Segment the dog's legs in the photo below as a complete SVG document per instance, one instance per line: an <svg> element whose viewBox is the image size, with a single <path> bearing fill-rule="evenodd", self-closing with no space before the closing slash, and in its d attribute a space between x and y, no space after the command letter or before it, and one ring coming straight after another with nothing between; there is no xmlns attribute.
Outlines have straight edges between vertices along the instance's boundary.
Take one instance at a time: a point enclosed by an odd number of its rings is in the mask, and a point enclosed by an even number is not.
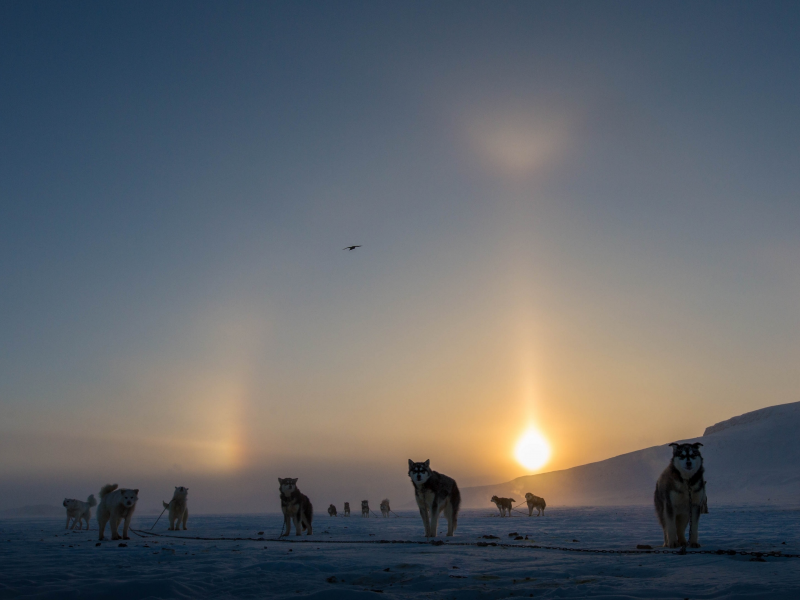
<svg viewBox="0 0 800 600"><path fill-rule="evenodd" d="M453 536L456 524L455 519L453 508L451 502L447 501L444 510L444 514L448 525L447 532L446 536Z"/></svg>
<svg viewBox="0 0 800 600"><path fill-rule="evenodd" d="M97 517L99 533L99 540L104 540L104 533L106 525L108 521L108 515L98 510Z"/></svg>
<svg viewBox="0 0 800 600"><path fill-rule="evenodd" d="M312 535L312 523L307 520L304 515L303 519L305 526L307 530L307 534L305 535Z"/></svg>
<svg viewBox="0 0 800 600"><path fill-rule="evenodd" d="M423 506L419 506L419 508L425 531L425 536L428 537L430 536L430 525L427 507Z"/></svg>
<svg viewBox="0 0 800 600"><path fill-rule="evenodd" d="M120 537L118 532L119 524L119 520L120 520L118 515L113 512L110 518L111 540L118 540Z"/></svg>
<svg viewBox="0 0 800 600"><path fill-rule="evenodd" d="M693 504L691 507L690 528L690 533L689 546L693 548L698 548L701 546L698 542L698 534L699 516L703 506Z"/></svg>
<svg viewBox="0 0 800 600"><path fill-rule="evenodd" d="M289 514L284 514L285 519L284 524L285 528L285 532L280 535L285 536L286 536L290 535L291 529L291 518Z"/></svg>
<svg viewBox="0 0 800 600"><path fill-rule="evenodd" d="M65 531L67 529L69 529L70 517L70 516L71 515L67 514L65 527Z"/></svg>
<svg viewBox="0 0 800 600"><path fill-rule="evenodd" d="M123 529L123 535L122 540L128 540L130 539L128 535L129 528L132 516L132 510L125 515Z"/></svg>
<svg viewBox="0 0 800 600"><path fill-rule="evenodd" d="M183 528L183 530L187 530L187 523L189 514L188 512L188 508L184 510L182 522Z"/></svg>
<svg viewBox="0 0 800 600"><path fill-rule="evenodd" d="M301 534L302 527L301 518L298 510L298 515L297 513L294 517L294 522L295 526L296 536L300 536Z"/></svg>
<svg viewBox="0 0 800 600"><path fill-rule="evenodd" d="M677 531L677 538L679 546L685 546L687 543L685 537L685 531L689 521L689 517L684 514L675 514L675 523Z"/></svg>
<svg viewBox="0 0 800 600"><path fill-rule="evenodd" d="M431 506L431 510L430 537L437 537L438 521L441 510L438 500L438 498L434 498Z"/></svg>

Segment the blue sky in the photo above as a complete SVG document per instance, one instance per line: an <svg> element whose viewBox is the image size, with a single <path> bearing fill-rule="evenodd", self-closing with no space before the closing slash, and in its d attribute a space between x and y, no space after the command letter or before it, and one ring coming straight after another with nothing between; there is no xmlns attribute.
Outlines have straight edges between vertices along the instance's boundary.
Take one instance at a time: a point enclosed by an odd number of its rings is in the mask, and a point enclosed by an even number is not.
<svg viewBox="0 0 800 600"><path fill-rule="evenodd" d="M109 478L189 485L188 479L316 475L320 491L354 488L349 473L370 471L376 495L403 480L406 458L426 459L467 483L498 481L525 473L512 457L513 444L529 425L541 430L554 448L550 468L563 468L696 434L712 423L755 408L797 399L800 346L800 168L800 8L793 2L215 3L4 2L0 7L0 424L2 505L64 497L64 486L95 489Z"/></svg>

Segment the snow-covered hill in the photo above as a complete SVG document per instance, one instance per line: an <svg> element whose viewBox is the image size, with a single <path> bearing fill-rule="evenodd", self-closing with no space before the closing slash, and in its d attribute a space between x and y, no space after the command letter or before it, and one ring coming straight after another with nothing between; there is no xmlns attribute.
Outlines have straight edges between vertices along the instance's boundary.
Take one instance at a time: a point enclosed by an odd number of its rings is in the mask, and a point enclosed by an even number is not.
<svg viewBox="0 0 800 600"><path fill-rule="evenodd" d="M800 402L765 408L735 417L707 428L702 437L686 441L700 441L703 445L710 506L724 504L800 504ZM493 507L489 499L494 494L513 498L524 504L524 494L529 491L544 497L550 505L634 505L651 503L656 480L671 458L671 449L665 445L640 450L602 461L568 469L518 478L503 484L466 488L462 490L465 508Z"/></svg>

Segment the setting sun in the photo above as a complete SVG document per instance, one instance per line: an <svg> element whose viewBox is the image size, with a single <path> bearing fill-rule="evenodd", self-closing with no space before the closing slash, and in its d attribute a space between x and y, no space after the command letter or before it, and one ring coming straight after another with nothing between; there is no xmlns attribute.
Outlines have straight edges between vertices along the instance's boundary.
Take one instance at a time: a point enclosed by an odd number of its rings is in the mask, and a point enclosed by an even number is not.
<svg viewBox="0 0 800 600"><path fill-rule="evenodd" d="M518 462L524 467L529 470L537 470L546 464L550 456L550 448L547 442L539 432L531 428L520 438L515 449L515 456Z"/></svg>

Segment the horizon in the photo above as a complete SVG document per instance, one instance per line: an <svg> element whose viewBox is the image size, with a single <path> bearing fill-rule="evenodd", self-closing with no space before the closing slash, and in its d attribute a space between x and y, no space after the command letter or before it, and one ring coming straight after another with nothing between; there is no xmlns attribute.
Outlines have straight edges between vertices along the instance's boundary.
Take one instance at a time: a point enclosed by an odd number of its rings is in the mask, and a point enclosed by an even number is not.
<svg viewBox="0 0 800 600"><path fill-rule="evenodd" d="M0 510L95 494L106 481L142 489L143 511L178 485L188 486L199 513L241 512L277 503L277 477L294 477L319 508L344 495L410 498L406 460L424 461L465 488L570 468L701 435L706 427L750 411L794 401L800 388L800 235L799 5L791 2L698 4L469 2L348 3L30 2L0 4L0 232Z"/></svg>

